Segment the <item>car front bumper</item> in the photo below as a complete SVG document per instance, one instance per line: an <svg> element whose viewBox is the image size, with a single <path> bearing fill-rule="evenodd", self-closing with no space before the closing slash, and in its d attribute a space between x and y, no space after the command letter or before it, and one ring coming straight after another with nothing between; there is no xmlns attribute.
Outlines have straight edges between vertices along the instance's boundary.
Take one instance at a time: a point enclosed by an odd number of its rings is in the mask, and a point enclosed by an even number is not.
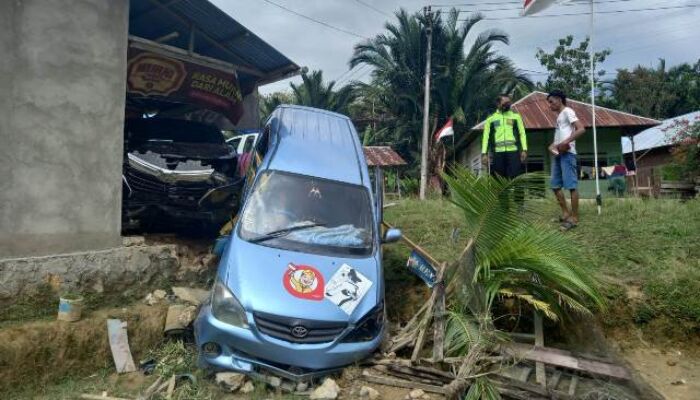
<svg viewBox="0 0 700 400"><path fill-rule="evenodd" d="M373 352L381 343L385 328L373 340L364 342L343 343L339 340L355 327L350 326L332 342L315 344L301 344L284 341L259 333L251 313L247 313L249 328L238 328L222 322L213 317L210 305L204 305L194 323L196 340L199 352L199 362L201 366L208 366L216 369L233 370L244 372L254 372L259 368L270 370L290 379L301 379L311 377L359 361ZM213 342L221 346L221 353L216 357L204 355L201 348L207 342Z"/></svg>

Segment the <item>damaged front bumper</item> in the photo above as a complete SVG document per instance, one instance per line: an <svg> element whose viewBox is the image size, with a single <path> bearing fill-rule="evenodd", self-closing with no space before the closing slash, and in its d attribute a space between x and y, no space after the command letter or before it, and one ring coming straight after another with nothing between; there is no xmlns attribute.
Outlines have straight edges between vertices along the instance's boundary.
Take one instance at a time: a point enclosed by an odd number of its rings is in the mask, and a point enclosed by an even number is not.
<svg viewBox="0 0 700 400"><path fill-rule="evenodd" d="M133 154L127 153L128 165L135 170L155 177L164 182L170 183L185 182L207 182L211 177L215 170L211 168L194 170L171 170L163 168L148 162L140 158Z"/></svg>
<svg viewBox="0 0 700 400"><path fill-rule="evenodd" d="M379 346L384 335L384 327L372 341L345 343L340 340L355 328L350 324L344 332L331 342L310 344L293 343L271 337L260 332L252 313L246 312L249 328L235 327L217 320L212 314L210 305L204 305L201 310L194 324L200 366L223 370L231 370L247 373L254 373L262 369L292 380L301 381L324 375L335 370L366 358ZM217 344L219 349L218 354L206 353L202 348L209 343Z"/></svg>

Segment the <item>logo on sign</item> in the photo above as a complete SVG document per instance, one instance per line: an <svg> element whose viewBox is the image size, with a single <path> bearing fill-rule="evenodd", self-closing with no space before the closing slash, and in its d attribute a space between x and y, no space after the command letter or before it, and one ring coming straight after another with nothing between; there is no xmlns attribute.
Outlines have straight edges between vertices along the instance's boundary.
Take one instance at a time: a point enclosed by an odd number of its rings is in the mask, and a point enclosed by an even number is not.
<svg viewBox="0 0 700 400"><path fill-rule="evenodd" d="M310 266L302 265L297 265L289 263L283 277L283 284L286 290L291 294L296 297L309 300L314 300L319 301L324 299L324 279L321 273L316 269Z"/></svg>
<svg viewBox="0 0 700 400"><path fill-rule="evenodd" d="M143 53L130 60L128 65L127 82L129 92L137 93L146 96L154 95L167 96L180 88L186 76L186 72L183 63L177 60L158 56L154 54L147 53Z"/></svg>

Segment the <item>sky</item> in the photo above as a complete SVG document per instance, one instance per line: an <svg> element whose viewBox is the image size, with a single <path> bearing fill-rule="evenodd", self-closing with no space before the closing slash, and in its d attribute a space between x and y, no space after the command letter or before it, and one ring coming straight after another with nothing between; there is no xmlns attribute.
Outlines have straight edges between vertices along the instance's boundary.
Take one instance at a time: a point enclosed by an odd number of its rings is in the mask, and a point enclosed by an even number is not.
<svg viewBox="0 0 700 400"><path fill-rule="evenodd" d="M348 63L356 44L385 31L385 24L396 20L393 13L400 8L413 12L421 11L425 5L432 5L433 10L449 10L444 5L455 5L466 13L479 11L487 18L513 18L481 21L475 28L475 33L494 28L501 29L510 35L510 44L497 47L500 54L510 57L520 69L527 70L533 80L545 79L544 69L535 57L538 47L550 52L555 47L559 38L573 34L577 42L587 36L590 29L590 15L580 15L538 18L519 18L521 0L434 0L434 2L413 0L268 0L296 12L346 31L342 32L304 18L264 0L210 0L217 6L300 66L323 70L325 80L338 80L339 85L356 79L368 81L371 71L369 67L358 67L348 73ZM609 48L613 52L600 67L608 73L613 73L618 68L631 68L637 65L656 66L660 58L664 58L669 66L685 62L695 63L700 57L700 0L596 0L596 11L601 13L595 15L594 45L595 49ZM566 4L556 4L537 15L585 13L589 11L589 2L585 0L573 0ZM264 94L289 89L289 82L301 81L297 77L260 87L260 92ZM472 34L467 39L466 46L471 45ZM657 10L634 11L649 8Z"/></svg>

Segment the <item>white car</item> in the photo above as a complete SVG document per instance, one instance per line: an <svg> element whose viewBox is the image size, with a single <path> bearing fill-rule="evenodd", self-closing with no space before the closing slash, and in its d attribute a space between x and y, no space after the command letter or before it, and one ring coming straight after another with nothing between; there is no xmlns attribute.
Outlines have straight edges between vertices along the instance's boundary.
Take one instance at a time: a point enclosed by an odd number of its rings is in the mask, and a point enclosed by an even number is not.
<svg viewBox="0 0 700 400"><path fill-rule="evenodd" d="M243 154L249 152L253 149L258 137L258 133L246 133L237 135L225 141L236 149L237 154Z"/></svg>

